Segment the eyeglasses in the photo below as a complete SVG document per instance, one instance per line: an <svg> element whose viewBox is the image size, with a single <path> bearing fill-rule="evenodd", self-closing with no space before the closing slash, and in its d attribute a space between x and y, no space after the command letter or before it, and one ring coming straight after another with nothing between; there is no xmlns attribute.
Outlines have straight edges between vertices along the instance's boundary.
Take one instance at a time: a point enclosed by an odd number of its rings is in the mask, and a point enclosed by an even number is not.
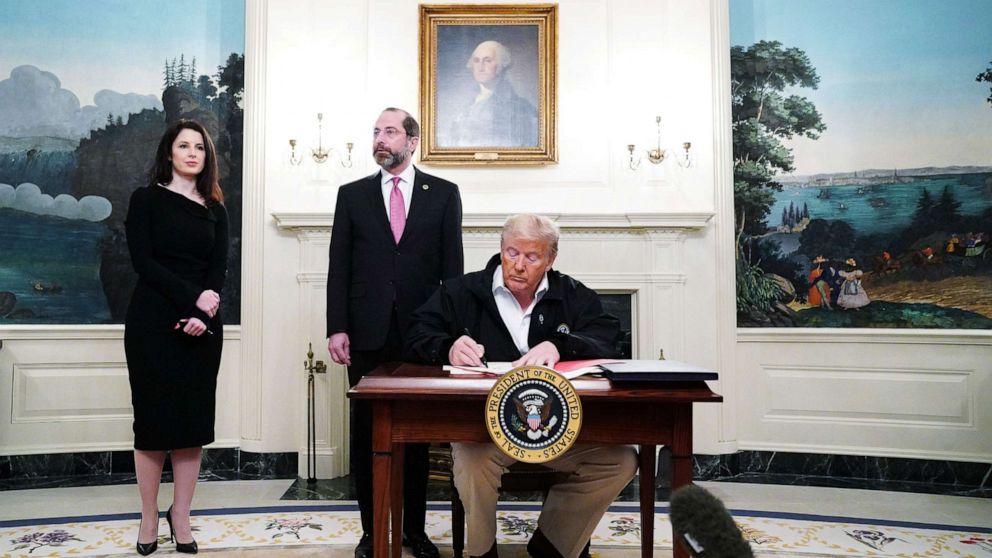
<svg viewBox="0 0 992 558"><path fill-rule="evenodd" d="M401 135L405 135L407 132L391 127L386 128L381 130L377 128L373 130L373 138L375 138L382 134L386 136L386 138L391 140Z"/></svg>

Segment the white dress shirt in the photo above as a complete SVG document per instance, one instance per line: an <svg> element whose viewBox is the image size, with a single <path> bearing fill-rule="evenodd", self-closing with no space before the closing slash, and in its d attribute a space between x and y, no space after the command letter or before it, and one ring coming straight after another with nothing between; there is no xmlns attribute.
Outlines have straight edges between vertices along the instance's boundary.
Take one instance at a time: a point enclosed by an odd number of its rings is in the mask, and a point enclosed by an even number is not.
<svg viewBox="0 0 992 558"><path fill-rule="evenodd" d="M381 188L388 221L390 217L390 197L393 186L392 180L393 176L399 176L401 180L398 187L403 196L405 216L409 215L415 176L414 166L411 164L398 175L394 175L383 169L381 175Z"/></svg>
<svg viewBox="0 0 992 558"><path fill-rule="evenodd" d="M548 290L548 281L546 272L539 284L533 300L527 309L522 309L514 296L505 285L502 275L502 267L497 265L493 277L492 290L499 313L521 355L526 354L529 350L528 337L532 311L537 303L541 300Z"/></svg>

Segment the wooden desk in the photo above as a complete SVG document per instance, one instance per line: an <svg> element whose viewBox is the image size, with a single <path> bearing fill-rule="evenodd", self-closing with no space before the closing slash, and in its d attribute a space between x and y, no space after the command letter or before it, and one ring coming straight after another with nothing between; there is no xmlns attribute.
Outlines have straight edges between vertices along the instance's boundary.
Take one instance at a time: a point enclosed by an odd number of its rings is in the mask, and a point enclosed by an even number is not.
<svg viewBox="0 0 992 558"><path fill-rule="evenodd" d="M399 558L401 550L402 514L403 449L405 443L428 442L492 442L484 424L484 401L495 380L491 378L451 377L439 367L389 363L363 378L347 395L354 399L367 401L373 405L373 495L374 511L373 556ZM672 490L692 482L692 403L720 402L723 398L710 390L704 382L670 382L618 387L603 378L579 378L572 381L582 400L583 422L577 443L636 444L642 446L639 455L642 558L651 558L653 553L655 463L658 445L669 445L672 451ZM675 557L688 558L683 549L676 545ZM392 518L392 536L390 541L388 523Z"/></svg>

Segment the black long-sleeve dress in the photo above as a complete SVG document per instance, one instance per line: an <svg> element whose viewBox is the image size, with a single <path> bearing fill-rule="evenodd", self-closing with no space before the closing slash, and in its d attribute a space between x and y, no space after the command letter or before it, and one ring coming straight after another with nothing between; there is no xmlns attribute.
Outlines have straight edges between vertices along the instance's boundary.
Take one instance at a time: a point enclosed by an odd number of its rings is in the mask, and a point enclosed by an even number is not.
<svg viewBox="0 0 992 558"><path fill-rule="evenodd" d="M135 450L165 450L203 446L214 441L216 385L223 342L222 322L219 312L211 319L195 305L203 290L211 289L220 294L224 283L229 242L227 212L221 203L212 203L207 207L162 186L147 186L132 193L125 225L129 250L138 281L127 312L124 339L134 414ZM191 317L200 318L210 331L195 338L174 327L178 321Z"/></svg>

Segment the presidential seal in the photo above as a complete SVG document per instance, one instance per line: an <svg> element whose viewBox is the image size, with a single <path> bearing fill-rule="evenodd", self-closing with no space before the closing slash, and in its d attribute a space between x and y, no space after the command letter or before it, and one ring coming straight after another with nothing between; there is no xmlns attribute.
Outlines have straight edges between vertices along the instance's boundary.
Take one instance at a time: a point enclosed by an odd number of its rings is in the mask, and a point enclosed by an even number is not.
<svg viewBox="0 0 992 558"><path fill-rule="evenodd" d="M559 373L547 368L538 366L520 366L501 376L490 391L485 406L485 417L487 429L493 441L502 451L516 460L531 463L543 463L556 458L565 453L574 443L580 431L582 415L581 403L577 393L571 383Z"/></svg>

